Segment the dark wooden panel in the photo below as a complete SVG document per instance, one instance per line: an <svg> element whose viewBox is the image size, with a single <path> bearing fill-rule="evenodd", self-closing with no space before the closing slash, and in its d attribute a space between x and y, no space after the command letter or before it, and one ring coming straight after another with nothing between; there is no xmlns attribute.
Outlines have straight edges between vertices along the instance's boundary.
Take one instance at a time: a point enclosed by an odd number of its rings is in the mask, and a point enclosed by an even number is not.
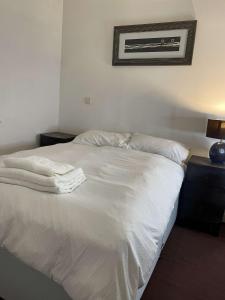
<svg viewBox="0 0 225 300"><path fill-rule="evenodd" d="M219 231L220 225L222 221L225 207L225 166L212 164L210 159L193 156L188 163L187 169L184 181L181 189L178 210L177 223L181 225L199 229L209 232L216 235Z"/></svg>
<svg viewBox="0 0 225 300"><path fill-rule="evenodd" d="M40 134L40 146L48 146L60 143L66 143L71 141L77 136L75 135L58 132L51 132L53 133L48 133Z"/></svg>

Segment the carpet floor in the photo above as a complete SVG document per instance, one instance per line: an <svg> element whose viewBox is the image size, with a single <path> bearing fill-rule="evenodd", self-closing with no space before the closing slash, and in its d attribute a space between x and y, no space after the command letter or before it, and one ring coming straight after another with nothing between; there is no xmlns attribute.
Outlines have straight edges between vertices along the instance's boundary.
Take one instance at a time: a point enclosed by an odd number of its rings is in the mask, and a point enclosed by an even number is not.
<svg viewBox="0 0 225 300"><path fill-rule="evenodd" d="M148 285L141 300L225 300L225 223L218 238L207 234L175 226L167 242Z"/></svg>

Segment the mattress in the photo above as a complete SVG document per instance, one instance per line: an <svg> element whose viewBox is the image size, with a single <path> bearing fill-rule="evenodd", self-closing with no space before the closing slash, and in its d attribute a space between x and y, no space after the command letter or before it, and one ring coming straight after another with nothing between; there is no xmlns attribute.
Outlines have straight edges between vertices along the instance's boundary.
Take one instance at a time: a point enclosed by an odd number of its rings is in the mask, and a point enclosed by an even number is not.
<svg viewBox="0 0 225 300"><path fill-rule="evenodd" d="M52 195L31 190L23 187L0 184L1 197L0 202L0 244L12 254L28 265L46 275L64 287L66 291L72 299L103 299L132 300L136 298L137 291L147 283L164 243L164 239L167 228L176 206L176 202L183 178L183 169L172 161L157 155L110 147L101 147L78 145L68 143L19 153L15 156L41 155L54 160L70 163L78 167L82 167L88 179L79 189L68 195Z"/></svg>

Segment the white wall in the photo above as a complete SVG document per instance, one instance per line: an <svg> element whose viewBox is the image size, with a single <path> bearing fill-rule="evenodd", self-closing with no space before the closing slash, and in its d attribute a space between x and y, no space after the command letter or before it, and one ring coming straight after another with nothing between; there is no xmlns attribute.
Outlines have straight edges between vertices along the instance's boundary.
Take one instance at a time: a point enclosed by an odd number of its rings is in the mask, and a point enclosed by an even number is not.
<svg viewBox="0 0 225 300"><path fill-rule="evenodd" d="M219 0L117 0L64 0L63 48L61 86L60 126L62 130L76 132L91 128L99 128L115 130L139 131L178 139L196 148L208 146L209 140L204 137L207 114L225 114L225 90L224 86L225 74L225 40L223 36L225 29L225 0ZM135 67L111 67L112 56L113 26L117 25L186 20L197 19L198 25L193 62L193 66L157 66ZM92 105L85 105L82 100L84 96L91 96L93 101Z"/></svg>
<svg viewBox="0 0 225 300"><path fill-rule="evenodd" d="M61 60L61 45L63 0L0 0L0 119L2 122L0 125L0 152L12 151L20 147L27 147L35 144L36 137L38 133L53 129L58 128L59 98L60 66Z"/></svg>

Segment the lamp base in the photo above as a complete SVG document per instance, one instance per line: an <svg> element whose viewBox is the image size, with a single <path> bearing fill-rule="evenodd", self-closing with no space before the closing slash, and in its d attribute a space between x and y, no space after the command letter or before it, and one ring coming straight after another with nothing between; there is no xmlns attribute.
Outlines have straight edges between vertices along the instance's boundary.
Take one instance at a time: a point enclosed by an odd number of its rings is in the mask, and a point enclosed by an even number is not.
<svg viewBox="0 0 225 300"><path fill-rule="evenodd" d="M209 156L212 162L215 163L224 163L225 161L225 143L221 142L216 142L218 143L213 144L210 149L209 154Z"/></svg>

